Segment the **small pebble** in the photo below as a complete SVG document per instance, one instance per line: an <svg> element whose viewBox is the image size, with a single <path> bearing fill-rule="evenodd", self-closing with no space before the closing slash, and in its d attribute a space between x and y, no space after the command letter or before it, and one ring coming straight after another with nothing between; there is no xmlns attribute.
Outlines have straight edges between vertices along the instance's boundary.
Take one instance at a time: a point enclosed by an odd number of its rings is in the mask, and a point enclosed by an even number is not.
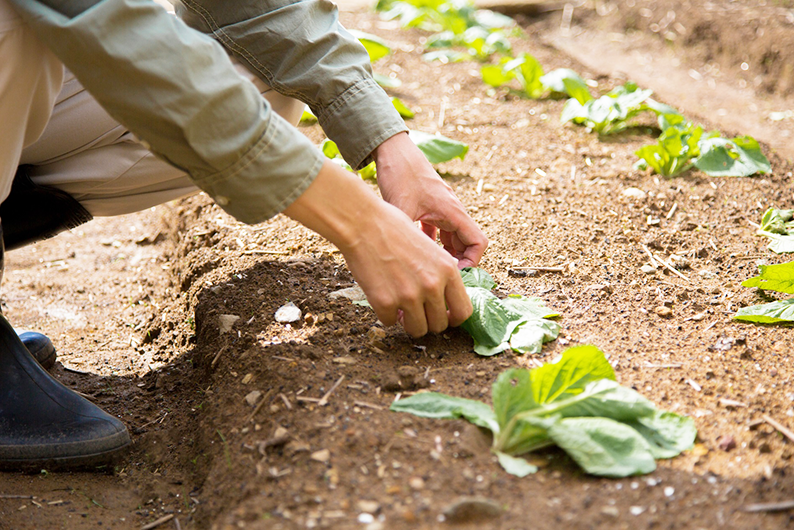
<svg viewBox="0 0 794 530"><path fill-rule="evenodd" d="M250 392L245 396L245 400L248 405L252 407L256 405L259 399L263 392L257 390L253 390L255 391Z"/></svg>
<svg viewBox="0 0 794 530"><path fill-rule="evenodd" d="M672 316L673 314L672 310L668 307L664 306L656 306L658 307L654 308L654 312L659 316L664 318L668 318Z"/></svg>
<svg viewBox="0 0 794 530"><path fill-rule="evenodd" d="M641 514L645 511L645 508L640 506L631 506L629 510L631 514L637 516Z"/></svg>
<svg viewBox="0 0 794 530"><path fill-rule="evenodd" d="M652 275L656 274L657 270L656 268L651 265L647 264L641 267L641 272L647 275Z"/></svg>
<svg viewBox="0 0 794 530"><path fill-rule="evenodd" d="M230 332L234 324L240 317L236 315L231 315L225 314L223 315L219 315L219 326L221 334Z"/></svg>
<svg viewBox="0 0 794 530"><path fill-rule="evenodd" d="M669 486L664 488L664 495L667 497L672 497L675 492L675 491L674 487Z"/></svg>
<svg viewBox="0 0 794 530"><path fill-rule="evenodd" d="M717 444L720 449L726 452L736 448L737 444L735 440L732 436L728 435L722 435L717 438Z"/></svg>
<svg viewBox="0 0 794 530"><path fill-rule="evenodd" d="M327 463L330 459L330 452L328 449L324 449L315 452L311 454L310 458L315 461L323 463Z"/></svg>
<svg viewBox="0 0 794 530"><path fill-rule="evenodd" d="M368 524L372 523L376 520L375 519L373 515L368 513L363 513L358 515L358 522L364 524Z"/></svg>
<svg viewBox="0 0 794 530"><path fill-rule="evenodd" d="M289 302L282 306L276 311L275 316L276 321L282 323L290 323L299 321L303 315L301 311L293 302Z"/></svg>

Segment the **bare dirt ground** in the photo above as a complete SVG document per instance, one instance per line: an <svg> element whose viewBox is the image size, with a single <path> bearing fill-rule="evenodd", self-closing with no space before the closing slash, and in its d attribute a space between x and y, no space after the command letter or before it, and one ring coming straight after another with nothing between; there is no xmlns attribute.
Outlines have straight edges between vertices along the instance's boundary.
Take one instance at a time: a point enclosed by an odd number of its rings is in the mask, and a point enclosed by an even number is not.
<svg viewBox="0 0 794 530"><path fill-rule="evenodd" d="M481 265L495 277L502 292L539 296L562 315L562 335L535 357L477 357L466 334L459 329L413 341L398 328L381 329L371 311L327 296L353 284L340 255L320 238L281 216L255 227L238 224L201 195L124 218L97 220L52 240L9 253L2 293L4 312L15 325L52 335L60 354L54 375L128 423L135 446L119 466L93 473L0 474L0 528L143 528L228 529L239 528L442 528L465 524L485 528L687 528L776 529L794 526L789 512L747 513L746 504L790 500L794 486L793 444L761 419L765 414L794 429L794 401L791 328L743 325L730 320L737 308L763 300L758 292L739 286L762 263L781 263L751 226L769 206L790 207L794 199L786 142L765 149L774 167L771 176L718 180L693 171L671 181L633 170L634 151L651 139L643 126L604 142L583 129L558 123L563 101L526 101L483 86L474 63L429 64L420 60L423 32L403 30L360 8L343 12L345 25L381 35L396 51L375 69L401 78L403 86L391 92L418 112L410 127L444 134L471 144L467 158L438 168L493 241ZM660 99L725 134L754 133L729 120L752 104L779 112L794 108L783 83L788 33L781 29L772 40L744 36L746 27L771 33L788 24L786 5L762 6L745 2L679 3L631 1L576 6L568 24L561 9L519 19L529 38L516 39L514 47L534 54L546 68L571 67L608 88L628 77L656 90ZM508 366L533 366L580 342L594 344L607 353L621 383L636 388L662 408L693 416L699 431L697 446L646 476L616 480L586 476L562 453L551 450L530 457L542 470L522 480L502 472L488 451L488 439L466 423L423 420L387 411L395 396L426 388L465 397L489 400L492 380ZM673 253L687 259L682 278L664 270L645 275L639 268L649 260L642 246L666 258ZM596 47L595 43L641 42L646 55L671 67L654 75L626 60L638 48ZM503 511L476 510L459 522L444 512L473 496L489 499ZM298 305L306 316L299 325L277 324L273 313L288 300ZM712 106L698 107L714 93L707 76L742 93ZM758 121L772 137L784 138L791 120L771 121L758 109ZM783 69L764 71L755 59L776 45ZM560 267L564 271L519 275L509 271L528 266ZM655 28L675 9L674 40ZM644 199L623 196L629 186L645 191ZM323 135L315 126L304 131L318 143ZM590 54L604 63L578 62Z"/></svg>

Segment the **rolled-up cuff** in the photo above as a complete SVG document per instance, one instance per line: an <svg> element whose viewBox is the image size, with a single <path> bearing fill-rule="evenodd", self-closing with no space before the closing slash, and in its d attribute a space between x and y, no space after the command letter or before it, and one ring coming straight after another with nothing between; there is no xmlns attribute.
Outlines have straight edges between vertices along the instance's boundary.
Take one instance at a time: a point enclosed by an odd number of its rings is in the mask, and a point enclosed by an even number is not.
<svg viewBox="0 0 794 530"><path fill-rule="evenodd" d="M238 220L250 224L259 223L283 211L307 189L317 176L325 160L321 152L302 134L276 114L271 114L271 122L260 139L232 166L219 173L195 180L196 184L213 198L218 205Z"/></svg>
<svg viewBox="0 0 794 530"><path fill-rule="evenodd" d="M332 104L323 109L311 109L317 114L319 122L328 137L335 142L344 158L352 167L359 169L372 161L372 153L381 143L397 134L408 130L403 120L382 88L371 78L364 78L354 84L336 98Z"/></svg>

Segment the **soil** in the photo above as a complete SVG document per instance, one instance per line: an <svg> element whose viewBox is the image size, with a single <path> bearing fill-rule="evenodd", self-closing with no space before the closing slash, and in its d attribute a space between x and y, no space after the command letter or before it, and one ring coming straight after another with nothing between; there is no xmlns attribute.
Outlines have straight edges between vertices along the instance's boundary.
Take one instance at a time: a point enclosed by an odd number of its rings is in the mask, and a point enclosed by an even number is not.
<svg viewBox="0 0 794 530"><path fill-rule="evenodd" d="M768 207L792 207L792 164L761 135L774 172L746 179L710 178L696 171L668 180L632 169L635 149L648 142L651 123L603 140L581 128L558 123L563 100L527 101L483 86L474 63L430 64L420 60L424 32L400 28L357 6L342 13L346 26L382 35L396 51L374 68L403 80L393 92L418 113L410 127L440 133L471 144L467 158L438 167L492 241L481 265L497 279L500 292L539 296L562 315L562 334L537 356L477 357L470 338L458 328L414 341L398 328L383 328L370 310L328 295L354 284L340 254L322 239L282 216L252 227L234 221L202 195L129 216L97 220L48 241L8 253L3 293L3 311L16 326L48 333L60 352L53 375L127 423L134 447L115 467L88 472L3 473L0 477L0 528L153 528L201 529L354 528L688 528L780 529L794 526L791 512L746 511L749 504L792 500L794 444L763 419L764 415L794 429L794 399L791 328L741 324L730 319L739 307L768 300L766 295L739 285L763 264L787 261L769 252L752 225ZM529 457L541 471L522 480L504 473L489 453L487 436L462 421L431 421L388 412L388 405L399 396L425 389L489 401L491 381L506 367L537 365L578 343L596 344L608 355L621 383L635 388L664 409L693 416L699 432L695 449L660 463L651 475L616 480L585 476L565 454L551 449ZM580 42L642 42L647 54L665 58L670 68L652 80L659 99L728 134L746 132L729 120L751 102L761 109L774 97L792 108L785 70L789 64L785 14L788 6L720 1L705 3L627 1L576 6L566 38L559 36L563 11L518 17L530 38L516 38L514 47L535 55L547 70L568 66L597 81L599 91L644 73L624 59L632 50L605 47L600 58L612 71L579 62L565 39L594 39ZM715 92L689 72L708 65L716 83L754 90L724 101L724 112L702 112L695 103ZM662 268L649 275L640 270L650 260L644 248L667 259L672 253L683 258L679 275ZM275 311L290 300L303 311L303 319L291 326L275 322ZM673 40L664 35L659 20L672 10L685 31ZM791 121L758 120L772 137L784 135ZM765 71L757 59L775 47L781 59ZM529 266L561 268L562 272L526 272ZM317 143L323 135L316 126L303 129ZM644 198L626 197L626 188L640 188ZM691 95L680 100L666 97L674 89ZM750 39L747 27L773 37Z"/></svg>

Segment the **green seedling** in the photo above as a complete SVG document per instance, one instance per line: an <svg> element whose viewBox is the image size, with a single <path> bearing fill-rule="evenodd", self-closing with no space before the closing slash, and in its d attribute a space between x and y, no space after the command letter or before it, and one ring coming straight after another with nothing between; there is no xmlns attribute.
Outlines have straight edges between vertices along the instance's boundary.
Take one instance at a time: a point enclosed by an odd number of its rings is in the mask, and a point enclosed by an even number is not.
<svg viewBox="0 0 794 530"><path fill-rule="evenodd" d="M631 120L645 111L651 111L657 114L679 114L675 109L650 99L653 92L648 89L640 89L635 83L629 82L612 90L607 94L597 99L587 100L584 104L574 98L569 99L564 106L561 119L563 123L571 121L577 124L585 126L600 135L607 135L621 132L632 126Z"/></svg>
<svg viewBox="0 0 794 530"><path fill-rule="evenodd" d="M510 349L519 353L540 353L543 344L557 338L561 326L550 319L560 315L546 307L540 298L512 295L500 300L491 291L496 285L491 276L480 268L466 268L461 272L464 284L473 306L473 314L460 326L474 338L474 351L480 355L491 356Z"/></svg>
<svg viewBox="0 0 794 530"><path fill-rule="evenodd" d="M789 323L794 322L794 298L779 300L769 303L740 308L733 318L737 320L761 324ZM759 265L760 274L743 282L742 287L754 287L764 290L769 290L786 294L794 294L794 262L775 265Z"/></svg>
<svg viewBox="0 0 794 530"><path fill-rule="evenodd" d="M617 383L612 367L598 347L584 345L570 348L556 361L532 370L510 369L500 374L492 386L493 407L478 401L433 392L421 393L394 402L389 410L410 413L424 418L447 419L462 418L492 433L493 441L491 449L506 472L522 477L537 471L536 467L519 456L539 449L555 445L561 448L587 473L610 477L621 477L653 472L656 467L656 459L671 458L692 447L697 433L693 421L689 418L658 410L652 403L635 391Z"/></svg>
<svg viewBox="0 0 794 530"><path fill-rule="evenodd" d="M663 114L658 117L659 127L663 131L659 137L657 143L644 146L635 152L640 159L634 167L638 169L645 169L649 167L655 172L661 175L671 177L687 171L695 165L695 161L700 154L699 143L703 134L703 129L677 114L669 115Z"/></svg>
<svg viewBox="0 0 794 530"><path fill-rule="evenodd" d="M794 210L789 209L785 210L770 208L763 215L757 234L764 236L770 239L769 249L777 253L789 253L794 252Z"/></svg>
<svg viewBox="0 0 794 530"><path fill-rule="evenodd" d="M544 75L540 78L540 83L553 94L566 94L567 96L576 100L583 105L593 99L586 83L575 71L565 68L558 68Z"/></svg>
<svg viewBox="0 0 794 530"><path fill-rule="evenodd" d="M481 68L481 75L484 82L495 87L500 87L514 80L518 81L521 87L520 95L533 99L539 99L545 94L546 88L541 81L543 70L539 62L531 55L525 53L516 58L503 57L497 65L487 65Z"/></svg>

